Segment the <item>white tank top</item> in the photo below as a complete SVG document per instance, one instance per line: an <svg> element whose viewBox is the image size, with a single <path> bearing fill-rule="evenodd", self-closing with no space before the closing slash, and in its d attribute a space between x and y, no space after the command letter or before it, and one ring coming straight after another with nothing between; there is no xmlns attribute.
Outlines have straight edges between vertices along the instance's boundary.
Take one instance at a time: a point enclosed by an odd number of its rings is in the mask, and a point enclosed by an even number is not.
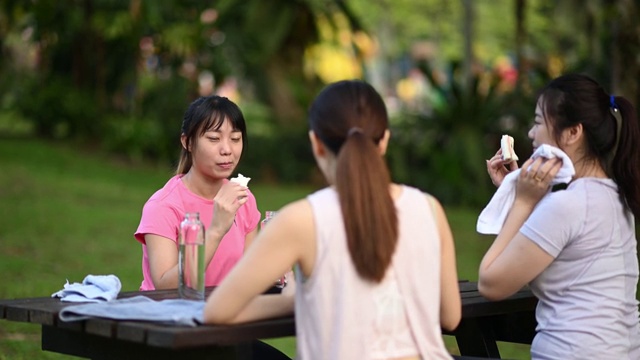
<svg viewBox="0 0 640 360"><path fill-rule="evenodd" d="M424 193L414 188L403 186L401 194L395 202L399 221L399 237L397 247L384 281L379 284L363 280L357 273L349 255L341 211L336 192L331 188L325 188L307 197L312 207L316 232L316 254L315 265L309 278L296 277L297 285L295 308L297 339L297 359L370 359L417 355L424 359L442 360L451 358L443 343L440 325L440 237L431 207ZM385 329L384 323L392 325L398 332L392 334Z"/></svg>
<svg viewBox="0 0 640 360"><path fill-rule="evenodd" d="M417 356L419 352L416 346L416 341L413 337L409 325L406 311L400 291L396 279L396 275L392 265L388 270L382 282L373 290L374 314L372 326L371 351L372 359L388 359L412 356Z"/></svg>

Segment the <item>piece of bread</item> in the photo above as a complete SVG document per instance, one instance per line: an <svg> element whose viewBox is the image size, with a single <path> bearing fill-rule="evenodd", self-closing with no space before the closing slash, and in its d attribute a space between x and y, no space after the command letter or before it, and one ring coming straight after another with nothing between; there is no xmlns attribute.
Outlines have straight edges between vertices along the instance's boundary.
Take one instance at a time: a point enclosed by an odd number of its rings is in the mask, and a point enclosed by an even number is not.
<svg viewBox="0 0 640 360"><path fill-rule="evenodd" d="M251 178L243 176L242 174L238 174L238 176L230 179L231 182L235 182L245 187L248 187L248 183L251 179Z"/></svg>
<svg viewBox="0 0 640 360"><path fill-rule="evenodd" d="M519 159L514 150L514 138L508 135L503 135L501 138L501 143L502 155L503 161L511 162L514 161L518 161Z"/></svg>

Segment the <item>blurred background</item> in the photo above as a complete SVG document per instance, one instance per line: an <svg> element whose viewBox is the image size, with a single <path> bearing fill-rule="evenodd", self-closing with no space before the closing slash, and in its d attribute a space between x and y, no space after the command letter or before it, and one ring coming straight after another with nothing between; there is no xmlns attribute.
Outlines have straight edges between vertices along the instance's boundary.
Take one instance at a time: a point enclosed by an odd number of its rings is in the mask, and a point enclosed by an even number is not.
<svg viewBox="0 0 640 360"><path fill-rule="evenodd" d="M137 290L141 280L141 247L133 238L144 202L172 176L179 153L180 126L185 109L197 96L219 94L237 102L247 118L248 140L238 171L253 178L250 187L257 199L260 211L273 210L324 185L309 149L305 111L313 98L328 82L357 78L371 82L385 98L391 117L392 140L386 157L395 179L434 194L444 205L455 236L459 277L476 280L478 265L492 238L475 233L476 218L495 190L486 173L485 161L497 151L501 134L513 135L521 160L533 151L526 134L533 121L536 91L553 77L570 72L586 73L602 83L606 90L640 105L640 0L181 0L0 0L0 246L0 298L48 296L61 288L65 281L79 282L88 274L117 274L125 291ZM0 321L0 359L60 359L68 357L40 351L38 326ZM501 344L503 358L528 359L528 346ZM273 343L292 356L295 352L295 339L273 339ZM454 339L445 339L452 353L458 352Z"/></svg>
<svg viewBox="0 0 640 360"><path fill-rule="evenodd" d="M516 150L524 156L532 150L525 134L532 121L536 90L549 79L566 72L586 72L613 93L626 96L637 104L640 97L638 1L626 0L473 0L226 0L214 1L72 0L2 0L0 11L0 112L13 115L0 128L5 133L76 142L120 154L130 161L175 162L181 117L188 103L199 95L220 94L237 101L248 119L249 146L240 171L247 167L255 178L278 182L312 182L319 180L307 146L305 110L313 97L325 83L347 78L362 78L372 83L385 96L393 121L393 141L388 160L398 180L428 189L448 204L483 205L493 190L486 175L484 160L496 152L502 132L516 137Z"/></svg>

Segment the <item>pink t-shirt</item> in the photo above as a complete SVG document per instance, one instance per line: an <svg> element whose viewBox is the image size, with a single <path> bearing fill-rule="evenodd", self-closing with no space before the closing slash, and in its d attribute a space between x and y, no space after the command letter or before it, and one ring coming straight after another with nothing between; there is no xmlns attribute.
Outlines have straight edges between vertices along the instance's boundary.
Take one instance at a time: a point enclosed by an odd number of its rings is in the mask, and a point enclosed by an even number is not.
<svg viewBox="0 0 640 360"><path fill-rule="evenodd" d="M186 212L199 212L201 221L206 229L210 225L213 214L213 200L203 198L192 193L186 188L181 179L182 175L176 175L167 182L165 186L152 195L143 208L140 224L134 235L137 240L142 243L143 252L142 265L144 279L139 290L155 290L150 271L146 244L144 238L145 234L153 234L168 238L175 242L177 248L179 228ZM222 239L217 250L206 271L205 278L206 286L218 285L240 258L243 254L246 235L256 229L261 217L254 195L249 191L248 201L238 209L235 221L228 232Z"/></svg>

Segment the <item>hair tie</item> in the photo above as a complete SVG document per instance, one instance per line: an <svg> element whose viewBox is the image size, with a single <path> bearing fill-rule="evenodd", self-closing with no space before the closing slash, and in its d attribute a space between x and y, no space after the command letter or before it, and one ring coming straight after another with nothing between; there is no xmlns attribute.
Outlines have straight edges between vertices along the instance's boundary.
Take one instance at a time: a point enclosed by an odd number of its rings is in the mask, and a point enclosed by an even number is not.
<svg viewBox="0 0 640 360"><path fill-rule="evenodd" d="M615 177L612 170L613 162L617 152L620 140L621 133L622 127L622 117L617 105L615 102L615 96L610 94L610 112L613 117L615 121L615 137L614 144L611 151L606 159L607 171L611 177L615 180Z"/></svg>
<svg viewBox="0 0 640 360"><path fill-rule="evenodd" d="M347 134L347 137L349 137L357 133L362 134L364 134L364 132L362 128L358 127L353 127L351 128L350 128Z"/></svg>

